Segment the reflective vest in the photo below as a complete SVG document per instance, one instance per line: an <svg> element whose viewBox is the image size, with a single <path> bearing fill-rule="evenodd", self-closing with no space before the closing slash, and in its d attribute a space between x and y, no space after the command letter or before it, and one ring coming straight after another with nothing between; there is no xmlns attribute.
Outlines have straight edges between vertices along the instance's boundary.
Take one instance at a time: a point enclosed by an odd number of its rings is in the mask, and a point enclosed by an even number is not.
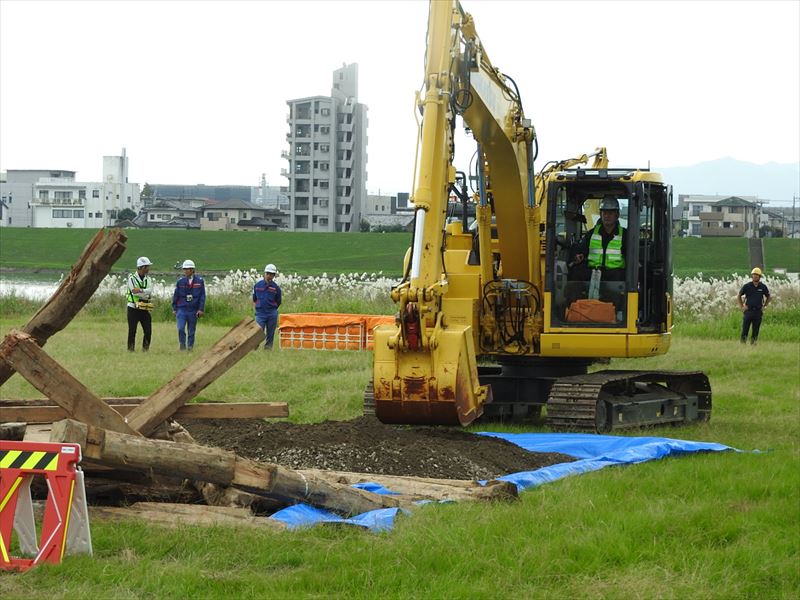
<svg viewBox="0 0 800 600"><path fill-rule="evenodd" d="M127 302L135 306L139 298L134 296L133 292L131 291L132 287L138 288L145 291L149 284L149 277L147 276L140 279L137 273L132 273L129 278L129 282L127 296ZM133 285L130 285L132 281Z"/></svg>
<svg viewBox="0 0 800 600"><path fill-rule="evenodd" d="M614 237L610 240L604 254L601 231L602 223L598 223L594 229L589 243L588 264L590 268L597 268L603 266L608 269L620 269L625 267L625 259L622 253L623 230L619 222Z"/></svg>

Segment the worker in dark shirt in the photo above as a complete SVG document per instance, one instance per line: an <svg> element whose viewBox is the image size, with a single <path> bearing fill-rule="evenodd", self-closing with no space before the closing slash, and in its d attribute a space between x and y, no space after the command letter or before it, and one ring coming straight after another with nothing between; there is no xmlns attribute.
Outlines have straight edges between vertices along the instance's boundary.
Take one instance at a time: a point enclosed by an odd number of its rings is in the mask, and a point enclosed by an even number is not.
<svg viewBox="0 0 800 600"><path fill-rule="evenodd" d="M737 296L738 303L743 312L743 321L741 335L741 343L745 344L747 340L749 330L752 324L751 344L756 345L763 316L763 310L770 302L770 294L766 285L761 282L762 272L760 268L757 267L751 270L751 277L752 281L747 283L742 287Z"/></svg>

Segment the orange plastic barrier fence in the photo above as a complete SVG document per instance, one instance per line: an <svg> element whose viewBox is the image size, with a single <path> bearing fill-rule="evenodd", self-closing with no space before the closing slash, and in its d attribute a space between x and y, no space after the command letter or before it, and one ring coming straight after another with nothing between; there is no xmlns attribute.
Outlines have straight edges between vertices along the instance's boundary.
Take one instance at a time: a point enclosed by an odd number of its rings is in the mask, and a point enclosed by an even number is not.
<svg viewBox="0 0 800 600"><path fill-rule="evenodd" d="M394 323L395 319L391 316L324 313L298 313L294 314L282 314L279 318L279 343L282 348L297 348L339 350L358 350L373 349L373 337L372 332L375 326L386 323Z"/></svg>

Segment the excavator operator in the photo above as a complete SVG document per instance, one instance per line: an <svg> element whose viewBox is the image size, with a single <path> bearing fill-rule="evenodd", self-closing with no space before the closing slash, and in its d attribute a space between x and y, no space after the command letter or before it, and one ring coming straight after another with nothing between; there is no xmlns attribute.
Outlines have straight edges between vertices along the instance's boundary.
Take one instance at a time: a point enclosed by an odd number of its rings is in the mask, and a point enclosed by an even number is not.
<svg viewBox="0 0 800 600"><path fill-rule="evenodd" d="M626 249L625 230L619 222L620 206L616 197L607 195L603 198L600 208L600 218L593 229L589 230L577 244L574 249L574 275L570 278L577 279L588 279L591 271L595 269L602 270L602 281L625 281Z"/></svg>

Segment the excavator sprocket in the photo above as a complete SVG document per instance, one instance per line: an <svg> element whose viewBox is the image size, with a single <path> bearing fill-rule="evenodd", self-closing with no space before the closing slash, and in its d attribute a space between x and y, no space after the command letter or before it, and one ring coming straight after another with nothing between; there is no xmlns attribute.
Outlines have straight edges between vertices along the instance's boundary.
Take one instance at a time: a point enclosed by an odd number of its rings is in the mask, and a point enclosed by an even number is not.
<svg viewBox="0 0 800 600"><path fill-rule="evenodd" d="M706 375L700 372L644 371L608 371L558 378L553 384L548 397L546 421L552 429L569 431L573 430L603 433L615 429L630 428L671 423L677 424L709 420L711 411L711 389Z"/></svg>

